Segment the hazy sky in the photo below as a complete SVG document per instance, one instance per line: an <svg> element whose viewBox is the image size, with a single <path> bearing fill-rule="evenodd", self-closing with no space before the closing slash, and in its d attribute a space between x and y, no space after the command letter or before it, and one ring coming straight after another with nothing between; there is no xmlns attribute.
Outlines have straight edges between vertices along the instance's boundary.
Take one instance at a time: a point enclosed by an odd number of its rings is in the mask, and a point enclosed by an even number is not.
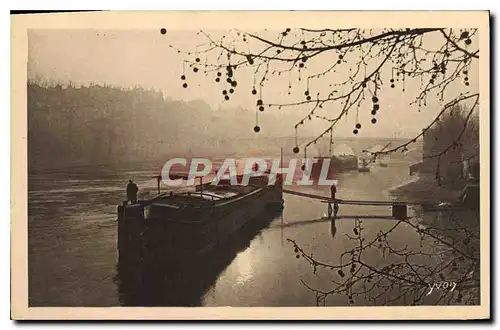
<svg viewBox="0 0 500 330"><path fill-rule="evenodd" d="M215 63L217 52L205 58L201 55L200 71L195 74L189 66L182 64L185 59L193 60L195 56L180 54L169 45L188 51L200 51L208 40L194 31L168 31L164 36L157 30L106 31L102 30L31 30L29 34L29 50L28 73L30 78L49 80L55 82L72 82L77 85L92 83L125 86L140 85L147 88L159 89L169 98L181 100L203 99L216 110L221 107L242 107L254 109L257 96L250 94L254 84L254 69L239 70L235 75L238 85L229 101L225 101L221 92L226 86L215 82L215 72L203 75L205 61ZM403 94L400 81L394 89L389 88L390 70L384 70L383 75L387 85L379 92L380 108L377 125L370 124L371 103L367 102L339 123L335 131L336 136L353 136L352 131L358 118L363 127L358 136L371 137L380 136L391 137L412 136L420 131L433 118L441 105L435 96L428 97L427 107L418 112L416 108L408 105L415 97L420 87L420 78L416 81L406 80L406 90ZM272 77L261 91L265 103L285 103L303 100L308 75L320 72L337 59L338 54L328 54L307 63L307 71L301 73L301 82L296 71ZM331 90L330 85L346 79L353 68L350 64L356 62L355 54L349 54L341 68L323 79L311 81L309 88L314 98L316 92L325 92ZM272 108L264 110L281 112L283 120L290 121L290 128L311 109L311 105L291 108ZM323 132L327 123L317 118L307 122L307 126L315 133ZM471 91L478 91L477 67L472 66L469 74ZM334 105L326 105L316 114L333 118L338 111ZM451 95L466 91L461 80L450 87ZM228 33L224 31L206 31L216 38ZM259 31L264 36L275 36L282 31ZM185 72L189 88L183 88L180 76ZM427 40L431 44L438 44L443 40L438 37ZM288 95L288 81L292 81L291 95ZM250 43L248 50L254 49Z"/></svg>

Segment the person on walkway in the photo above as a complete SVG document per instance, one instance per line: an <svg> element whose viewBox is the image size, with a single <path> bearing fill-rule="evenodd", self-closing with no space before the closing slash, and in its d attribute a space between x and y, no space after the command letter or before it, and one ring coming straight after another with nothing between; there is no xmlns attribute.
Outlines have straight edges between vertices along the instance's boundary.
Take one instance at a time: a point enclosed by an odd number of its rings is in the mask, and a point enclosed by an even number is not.
<svg viewBox="0 0 500 330"><path fill-rule="evenodd" d="M127 195L127 204L129 200L132 203L130 204L135 204L137 201L138 186L131 180L130 179L126 189Z"/></svg>
<svg viewBox="0 0 500 330"><path fill-rule="evenodd" d="M334 200L335 200L337 189L336 190L336 185L334 184L332 184L330 188L331 195L331 199Z"/></svg>

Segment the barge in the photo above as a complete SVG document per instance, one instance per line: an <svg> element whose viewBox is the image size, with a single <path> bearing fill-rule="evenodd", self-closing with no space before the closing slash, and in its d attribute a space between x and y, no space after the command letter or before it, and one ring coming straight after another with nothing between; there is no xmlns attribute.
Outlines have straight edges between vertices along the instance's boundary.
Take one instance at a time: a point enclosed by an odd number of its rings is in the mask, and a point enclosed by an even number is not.
<svg viewBox="0 0 500 330"><path fill-rule="evenodd" d="M331 156L322 156L314 157L315 161L312 165L310 178L316 182L320 179L325 161L329 161L329 166L326 171L326 177L323 179L334 179L338 174L343 172L354 171L358 169L358 158L350 148L346 145L341 145L335 149Z"/></svg>
<svg viewBox="0 0 500 330"><path fill-rule="evenodd" d="M283 183L282 176L278 175L276 181L272 186L267 184L267 176L252 176L247 185L229 185L230 180L222 181L216 185L200 183L193 191L176 193L170 192L160 194L148 200L143 200L131 205L124 204L117 207L118 223L118 234L117 247L119 264L137 266L145 262L161 262L178 269L187 259L190 263L197 258L201 258L221 245L246 224L262 215L265 211L283 208ZM236 178L241 183L241 175Z"/></svg>

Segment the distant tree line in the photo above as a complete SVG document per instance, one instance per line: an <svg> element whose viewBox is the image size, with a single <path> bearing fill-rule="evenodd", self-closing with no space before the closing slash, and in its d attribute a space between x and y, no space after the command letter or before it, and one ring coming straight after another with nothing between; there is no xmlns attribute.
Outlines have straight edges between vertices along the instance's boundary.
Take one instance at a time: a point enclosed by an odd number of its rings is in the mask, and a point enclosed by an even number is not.
<svg viewBox="0 0 500 330"><path fill-rule="evenodd" d="M28 151L29 164L35 168L44 167L60 167L77 165L104 164L116 161L123 161L150 152L147 142L158 141L158 124L154 127L150 124L156 111L165 110L165 103L160 92L140 88L124 89L107 86L90 85L81 87L56 85L50 86L43 86L31 80L28 84ZM144 143L138 147L137 142L138 130ZM162 120L159 115L153 120ZM162 124L169 125L165 120Z"/></svg>
<svg viewBox="0 0 500 330"><path fill-rule="evenodd" d="M236 138L249 138L256 139L254 132L241 121L255 116L254 112L243 109L213 109L202 101L174 101L159 91L140 87L128 88L92 84L85 86L51 84L30 80L28 86L28 160L31 170L77 166L130 163L155 159L162 159L168 155L176 154L188 156L199 156L206 152L237 148ZM279 135L281 121L269 119L270 125L275 125L274 132Z"/></svg>
<svg viewBox="0 0 500 330"><path fill-rule="evenodd" d="M368 123L361 122L357 116L352 130L354 137L367 127L377 124L381 112L387 114L381 92L405 93L410 105L417 105L419 110L426 107L431 98L441 101L445 109L457 104L465 105L473 101L472 110L479 104L479 94L474 85L470 84L469 78L476 74L479 57L479 31L475 28L391 28L372 29L352 28L333 29L329 28L316 29L283 27L282 31L246 31L235 29L227 31L222 35L201 30L197 33L205 37L205 42L197 45L195 52L169 45L183 55L183 68L189 67L193 71L185 74L180 79L190 79L198 72L212 75L214 83L219 85L225 99L229 100L230 96L225 94L243 81L253 81L253 89L246 91L255 96L255 103L261 112L267 112L271 109L309 108L309 112L297 119L295 126L297 136L315 117L324 121L328 127L307 143L293 148L294 152L298 153L335 131L337 126L351 113L368 108L372 117ZM394 146L378 154L387 154L406 150L422 136L422 132L406 143ZM265 92L270 85L275 89L279 84L286 90L288 98L275 99L276 93ZM249 125L253 125L256 133L262 132L256 117ZM440 112L423 130L431 128L439 118ZM420 83L420 88L407 90L407 85ZM254 73L240 76L239 72L249 69ZM348 77L343 76L343 72L348 72ZM302 90L298 94L296 85Z"/></svg>
<svg viewBox="0 0 500 330"><path fill-rule="evenodd" d="M472 112L466 112L463 106L455 105L449 112L445 112L440 120L424 134L424 160L423 164L426 172L435 172L438 185L444 184L457 183L466 180L470 176L477 178L479 177L479 116L474 116Z"/></svg>

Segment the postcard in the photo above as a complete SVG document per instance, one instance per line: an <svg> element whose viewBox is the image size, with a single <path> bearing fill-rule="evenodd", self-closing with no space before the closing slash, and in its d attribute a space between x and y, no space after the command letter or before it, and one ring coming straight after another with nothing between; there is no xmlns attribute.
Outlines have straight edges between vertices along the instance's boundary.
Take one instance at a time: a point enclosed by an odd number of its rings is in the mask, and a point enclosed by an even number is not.
<svg viewBox="0 0 500 330"><path fill-rule="evenodd" d="M489 12L485 11L342 11L245 11L109 12L11 14L12 78L11 294L11 318L17 320L119 319L128 320L322 320L490 319L490 85Z"/></svg>

